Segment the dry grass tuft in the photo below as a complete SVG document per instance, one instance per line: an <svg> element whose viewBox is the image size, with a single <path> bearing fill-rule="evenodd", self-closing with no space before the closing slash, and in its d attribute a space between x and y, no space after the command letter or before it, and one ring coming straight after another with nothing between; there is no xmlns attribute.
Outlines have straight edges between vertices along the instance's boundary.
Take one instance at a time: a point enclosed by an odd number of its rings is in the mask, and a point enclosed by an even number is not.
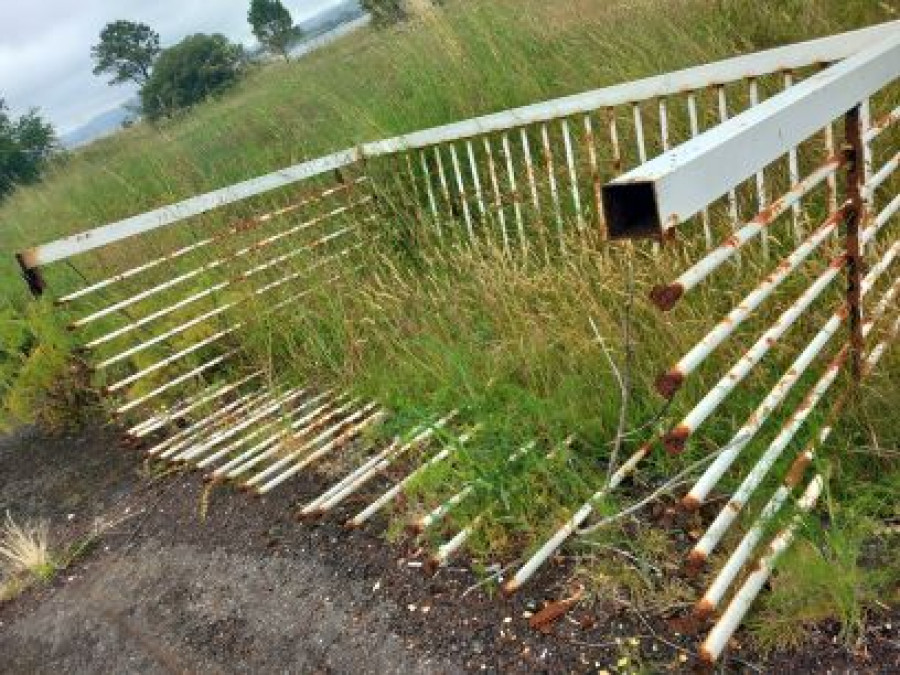
<svg viewBox="0 0 900 675"><path fill-rule="evenodd" d="M56 569L50 554L48 524L43 522L21 525L15 522L10 513L6 513L6 522L0 532L0 563L3 567L4 576L15 577L26 574L41 580L48 580Z"/></svg>

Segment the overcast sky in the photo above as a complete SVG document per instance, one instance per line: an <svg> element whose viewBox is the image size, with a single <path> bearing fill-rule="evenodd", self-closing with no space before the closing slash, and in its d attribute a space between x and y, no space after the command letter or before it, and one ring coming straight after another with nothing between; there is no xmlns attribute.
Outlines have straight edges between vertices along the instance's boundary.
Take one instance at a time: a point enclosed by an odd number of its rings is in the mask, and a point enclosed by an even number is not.
<svg viewBox="0 0 900 675"><path fill-rule="evenodd" d="M126 85L107 86L108 78L94 76L90 48L97 40L102 27L109 21L123 19L147 23L160 34L163 47L174 44L187 35L198 32L218 32L247 45L253 41L246 19L249 0L0 0L0 95L16 115L35 106L64 133L85 123L98 114L115 107L133 96L136 90ZM341 0L282 0L297 22L327 8L339 4Z"/></svg>

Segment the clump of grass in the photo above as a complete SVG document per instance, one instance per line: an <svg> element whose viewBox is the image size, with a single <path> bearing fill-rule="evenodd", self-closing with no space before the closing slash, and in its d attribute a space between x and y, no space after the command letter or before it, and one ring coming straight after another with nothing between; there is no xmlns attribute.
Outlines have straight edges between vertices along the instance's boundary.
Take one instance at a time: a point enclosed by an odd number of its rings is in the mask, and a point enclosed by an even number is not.
<svg viewBox="0 0 900 675"><path fill-rule="evenodd" d="M19 524L13 519L11 514L7 512L5 522L0 533L0 559L6 576L12 577L25 575L40 581L48 581L56 571L56 566L50 554L49 537L49 529L47 523L43 521L29 524Z"/></svg>

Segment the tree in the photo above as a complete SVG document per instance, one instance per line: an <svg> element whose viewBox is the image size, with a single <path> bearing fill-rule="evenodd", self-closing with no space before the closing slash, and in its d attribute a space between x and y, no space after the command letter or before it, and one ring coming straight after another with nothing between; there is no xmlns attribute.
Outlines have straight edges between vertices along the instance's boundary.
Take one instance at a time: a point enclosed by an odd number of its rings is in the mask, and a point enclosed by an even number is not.
<svg viewBox="0 0 900 675"><path fill-rule="evenodd" d="M404 0L360 0L360 4L364 10L372 16L373 23L378 26L386 26L406 19L408 15L405 6Z"/></svg>
<svg viewBox="0 0 900 675"><path fill-rule="evenodd" d="M40 179L48 159L56 148L55 132L51 124L43 120L34 108L16 120L10 117L4 100L0 98L0 200L11 192L17 185L32 183Z"/></svg>
<svg viewBox="0 0 900 675"><path fill-rule="evenodd" d="M155 119L200 102L211 95L221 92L235 83L241 74L245 59L242 47L232 43L223 35L196 34L186 38L175 46L162 51L155 64L150 77L140 92L142 111L148 118Z"/></svg>
<svg viewBox="0 0 900 675"><path fill-rule="evenodd" d="M273 53L281 54L288 61L288 50L292 41L298 37L298 32L294 27L292 17L280 0L251 0L248 21L251 25L253 34L266 49Z"/></svg>
<svg viewBox="0 0 900 675"><path fill-rule="evenodd" d="M154 62L160 52L160 36L147 25L123 20L119 20L107 24L100 33L100 42L91 48L91 54L96 63L93 73L97 75L104 73L113 74L109 84L114 85L130 81L143 85L149 80Z"/></svg>

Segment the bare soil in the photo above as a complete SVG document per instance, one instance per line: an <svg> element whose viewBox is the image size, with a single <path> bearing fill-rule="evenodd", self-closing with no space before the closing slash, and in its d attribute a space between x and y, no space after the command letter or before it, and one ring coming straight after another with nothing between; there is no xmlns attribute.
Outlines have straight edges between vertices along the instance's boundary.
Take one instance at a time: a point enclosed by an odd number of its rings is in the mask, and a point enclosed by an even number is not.
<svg viewBox="0 0 900 675"><path fill-rule="evenodd" d="M514 599L498 597L468 569L453 566L430 578L423 574L414 552L384 542L375 529L346 533L334 518L314 525L295 521L296 502L321 490L325 481L311 474L262 501L222 486L210 492L196 474L162 474L122 445L115 430L95 430L72 437L48 437L30 428L0 439L0 512L8 510L19 519L49 519L56 549L90 539L95 545L49 584L38 586L0 607L0 673L192 672L415 673L500 672L686 672L699 668L692 658L697 638L676 633L679 624L670 617L638 617L624 608L576 607L553 624L548 635L529 628L528 617L549 601L563 597L567 564L552 567ZM812 643L799 652L774 654L765 659L744 649L734 649L721 672L900 672L900 641L895 627L900 627L900 612L874 620L864 649L849 651L835 639L837 626L821 626Z"/></svg>

